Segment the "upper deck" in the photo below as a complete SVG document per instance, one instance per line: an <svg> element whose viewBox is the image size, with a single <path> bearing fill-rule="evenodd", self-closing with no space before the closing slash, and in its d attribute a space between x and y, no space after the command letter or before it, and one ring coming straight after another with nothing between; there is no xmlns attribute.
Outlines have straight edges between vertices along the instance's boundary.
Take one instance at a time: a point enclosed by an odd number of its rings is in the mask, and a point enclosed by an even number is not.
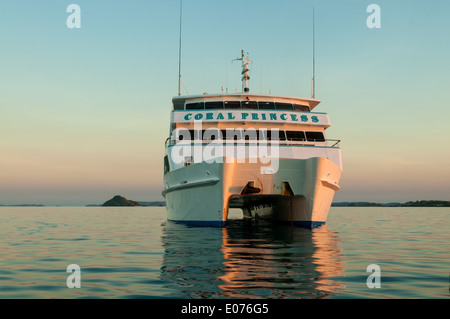
<svg viewBox="0 0 450 319"><path fill-rule="evenodd" d="M327 128L331 125L330 124L327 113L319 113L311 112L320 102L320 100L285 96L268 95L241 93L243 94L219 94L209 95L179 96L173 98L173 110L171 120L171 124L182 123L191 123L195 121L202 121L206 124L211 123L218 123L239 124L247 122L263 122L270 125L297 124Z"/></svg>
<svg viewBox="0 0 450 319"><path fill-rule="evenodd" d="M241 57L232 61L242 60L242 92L233 94L224 93L220 94L181 95L181 85L179 91L179 95L172 99L173 106L171 114L171 132L178 128L193 129L195 125L201 122L205 129L212 128L221 129L237 129L248 128L250 124L260 129L277 129L291 131L323 131L331 126L326 113L311 112L321 101L313 97L309 98L266 94L251 94L248 85L250 68L249 67L250 60L247 53L246 58L242 49Z"/></svg>
<svg viewBox="0 0 450 319"><path fill-rule="evenodd" d="M209 94L185 96L177 96L173 98L173 111L192 110L198 110L237 109L282 110L293 111L310 112L322 101L315 99L303 98L286 96L270 95L242 93L235 94Z"/></svg>

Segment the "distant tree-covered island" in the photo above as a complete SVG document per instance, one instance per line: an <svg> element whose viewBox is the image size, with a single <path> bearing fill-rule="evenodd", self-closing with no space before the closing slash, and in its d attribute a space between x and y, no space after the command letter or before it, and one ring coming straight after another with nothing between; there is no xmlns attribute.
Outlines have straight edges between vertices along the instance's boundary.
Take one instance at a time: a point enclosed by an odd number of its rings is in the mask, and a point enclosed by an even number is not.
<svg viewBox="0 0 450 319"><path fill-rule="evenodd" d="M402 203L398 202L385 203L367 202L335 202L330 206L337 207L450 207L450 201L438 200L422 200L418 201L411 201ZM112 199L108 200L102 204L94 204L84 205L87 207L136 207L165 207L166 205L165 201L138 201L130 200L120 195L115 195ZM55 206L55 205L29 204L0 204L0 207L38 207ZM56 205L59 206L65 206L63 205Z"/></svg>
<svg viewBox="0 0 450 319"><path fill-rule="evenodd" d="M111 199L105 202L102 206L142 206L142 205L135 201L129 200L122 196L118 195L116 195Z"/></svg>
<svg viewBox="0 0 450 319"><path fill-rule="evenodd" d="M0 204L0 206L15 207L45 207L45 205L41 204L20 204L6 205Z"/></svg>
<svg viewBox="0 0 450 319"><path fill-rule="evenodd" d="M385 203L363 202L343 202L333 203L332 206L337 207L450 207L450 201L436 200L421 200L419 201L411 201L403 203L397 202Z"/></svg>
<svg viewBox="0 0 450 319"><path fill-rule="evenodd" d="M157 206L165 206L165 201L156 201L146 202L129 200L124 197L120 195L116 195L111 199L107 201L100 206L106 207L119 206L136 206L140 207Z"/></svg>
<svg viewBox="0 0 450 319"><path fill-rule="evenodd" d="M366 202L343 202L333 203L332 206L337 207L450 207L450 201L436 200L421 200L419 201L411 201L403 203L397 202L386 203ZM102 206L156 206L164 207L166 205L165 201L153 201L149 202L135 201L129 200L122 196L117 195L110 200L104 203Z"/></svg>

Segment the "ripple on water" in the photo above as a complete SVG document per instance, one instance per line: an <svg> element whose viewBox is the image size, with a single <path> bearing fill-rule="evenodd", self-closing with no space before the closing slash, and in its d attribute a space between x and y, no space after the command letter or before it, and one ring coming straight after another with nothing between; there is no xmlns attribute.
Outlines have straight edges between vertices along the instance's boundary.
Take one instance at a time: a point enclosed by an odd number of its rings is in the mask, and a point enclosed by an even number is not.
<svg viewBox="0 0 450 319"><path fill-rule="evenodd" d="M328 224L312 230L262 222L248 223L241 220L232 220L224 229L190 227L165 221L164 208L49 208L27 208L13 209L0 207L0 252L2 256L0 268L0 298L448 298L449 277L448 272L449 257L448 250L449 235L446 227L449 215L448 209L364 208L331 208ZM73 263L81 266L81 289L67 289L67 266ZM368 289L366 282L369 275L365 270L369 264L378 264L381 268L381 289Z"/></svg>

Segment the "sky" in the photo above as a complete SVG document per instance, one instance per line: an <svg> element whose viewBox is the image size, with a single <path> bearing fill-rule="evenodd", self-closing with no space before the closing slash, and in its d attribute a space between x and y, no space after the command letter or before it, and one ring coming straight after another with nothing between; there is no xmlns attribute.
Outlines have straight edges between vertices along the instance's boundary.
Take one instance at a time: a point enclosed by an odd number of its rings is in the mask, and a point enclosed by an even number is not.
<svg viewBox="0 0 450 319"><path fill-rule="evenodd" d="M344 170L335 201L362 201L385 202L429 199L450 200L450 79L450 2L445 0L425 1L299 0L183 0L182 56L183 94L220 93L222 85L231 92L241 88L239 63L230 63L244 49L252 58L250 92L309 97L311 90L312 60L312 7L315 11L316 75L316 98L323 101L314 111L328 113L332 125L327 131L327 138L340 139ZM118 194L139 201L162 200L164 142L168 135L172 97L178 94L179 0L96 0L43 0L39 1L1 0L0 5L0 204L18 204L73 205L100 204ZM77 4L80 9L80 28L68 28L69 4ZM377 4L380 9L380 28L368 28L369 4Z"/></svg>

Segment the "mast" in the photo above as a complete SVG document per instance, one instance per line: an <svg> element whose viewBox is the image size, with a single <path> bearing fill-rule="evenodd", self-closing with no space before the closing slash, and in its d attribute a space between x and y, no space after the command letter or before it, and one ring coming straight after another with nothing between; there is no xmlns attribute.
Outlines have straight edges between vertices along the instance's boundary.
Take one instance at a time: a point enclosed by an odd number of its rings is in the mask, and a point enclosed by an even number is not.
<svg viewBox="0 0 450 319"><path fill-rule="evenodd" d="M246 92L245 93L249 92L248 82L250 78L249 73L250 69L248 65L249 65L251 61L249 58L248 54L247 52L247 57L245 57L244 52L244 50L241 50L241 58L234 59L233 61L241 60L242 62L242 73L241 71L242 77L242 92Z"/></svg>

